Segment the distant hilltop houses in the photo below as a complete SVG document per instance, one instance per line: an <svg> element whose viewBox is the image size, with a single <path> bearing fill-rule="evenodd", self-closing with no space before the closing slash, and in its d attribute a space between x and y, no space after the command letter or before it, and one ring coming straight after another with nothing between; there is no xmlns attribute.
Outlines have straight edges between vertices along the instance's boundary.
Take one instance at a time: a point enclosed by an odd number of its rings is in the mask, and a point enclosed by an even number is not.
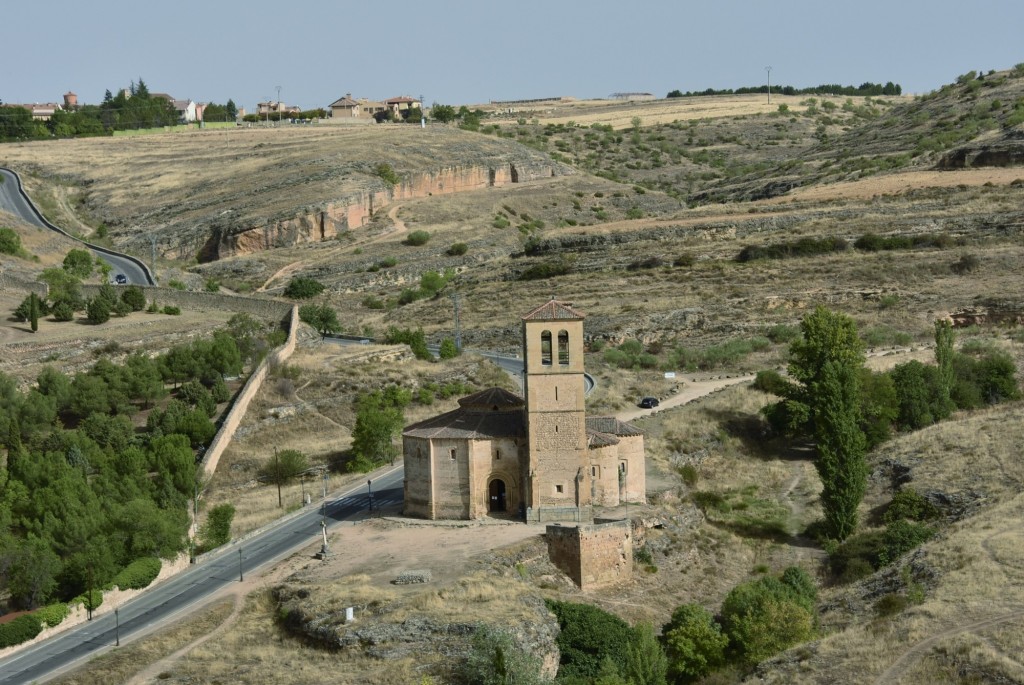
<svg viewBox="0 0 1024 685"><path fill-rule="evenodd" d="M335 119L371 119L378 120L390 112L393 118L398 118L402 117L411 110L421 108L422 104L419 99L408 96L398 96L381 101L376 101L363 98L354 99L351 93L347 93L342 97L336 100L329 105L330 116Z"/></svg>
<svg viewBox="0 0 1024 685"><path fill-rule="evenodd" d="M31 112L33 121L49 121L56 112L61 110L72 111L79 108L78 98L75 93L69 91L63 95L63 103L4 103L2 107L16 107L26 109ZM191 123L203 121L203 113L209 103L197 103L189 99L179 99L165 93L151 93L149 98L160 98L169 102L177 113L181 123ZM268 103L276 106L272 111L295 112L299 111L298 107L291 108L285 107L280 103ZM124 89L120 92L127 98L131 98L132 94L128 89ZM245 110L238 110L239 119L245 115ZM261 103L259 107L263 108L266 103Z"/></svg>
<svg viewBox="0 0 1024 685"><path fill-rule="evenodd" d="M53 116L56 111L64 109L73 109L77 107L77 95L72 92L64 93L63 100L63 105L59 103L34 103L30 104L22 103L4 103L3 107L16 107L25 109L30 111L34 121L47 121Z"/></svg>

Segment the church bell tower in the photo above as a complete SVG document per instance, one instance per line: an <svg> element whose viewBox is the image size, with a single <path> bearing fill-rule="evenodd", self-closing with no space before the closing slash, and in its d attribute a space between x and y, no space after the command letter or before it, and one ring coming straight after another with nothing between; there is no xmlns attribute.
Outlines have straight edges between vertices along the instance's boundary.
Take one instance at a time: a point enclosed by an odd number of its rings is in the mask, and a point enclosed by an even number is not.
<svg viewBox="0 0 1024 685"><path fill-rule="evenodd" d="M587 442L584 397L585 393L584 372L583 315L568 303L552 299L523 316L524 387L529 455L523 480L527 485L526 504L532 511L532 520L580 519L583 510L591 505L591 491L587 469Z"/></svg>

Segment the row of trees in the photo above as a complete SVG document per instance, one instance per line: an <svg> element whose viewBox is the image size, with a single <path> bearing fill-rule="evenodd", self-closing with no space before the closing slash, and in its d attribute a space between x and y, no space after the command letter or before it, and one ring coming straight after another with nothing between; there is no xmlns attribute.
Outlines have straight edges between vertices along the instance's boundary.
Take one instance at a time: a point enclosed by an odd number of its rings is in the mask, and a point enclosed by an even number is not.
<svg viewBox="0 0 1024 685"><path fill-rule="evenodd" d="M812 440L817 448L816 466L823 484L822 501L825 517L824 535L833 540L844 540L857 528L857 508L865 492L868 469L865 456L868 450L888 439L895 430L916 430L948 417L956 409L969 409L1020 398L1015 365L1007 354L987 345L965 345L958 353L954 348L954 334L948 321L935 323L936 366L926 365L916 360L901 364L887 372L875 373L865 368L864 343L858 336L855 323L848 317L820 306L801 323L802 336L790 346L789 380L774 372L760 372L754 386L783 398L763 410L772 428L782 435Z"/></svg>
<svg viewBox="0 0 1024 685"><path fill-rule="evenodd" d="M771 86L771 92L786 95L819 95L824 94L854 96L860 96L901 95L903 87L890 81L883 85L870 82L865 82L858 86L835 84L824 84L812 87L801 88L785 85ZM691 91L683 92L677 89L669 92L666 97L670 98L699 96L768 93L768 85L742 87L734 89L717 89L709 88L702 91Z"/></svg>
<svg viewBox="0 0 1024 685"><path fill-rule="evenodd" d="M24 140L57 137L61 138L111 135L114 130L143 129L175 125L181 123L181 118L172 101L165 97L152 95L141 76L137 82L132 82L128 89L119 89L116 96L108 89L100 105L84 105L71 109L58 109L48 121L34 121L30 110L19 107L0 107L0 141ZM206 106L203 117L205 122L234 121L239 109L230 98L226 104L211 103Z"/></svg>

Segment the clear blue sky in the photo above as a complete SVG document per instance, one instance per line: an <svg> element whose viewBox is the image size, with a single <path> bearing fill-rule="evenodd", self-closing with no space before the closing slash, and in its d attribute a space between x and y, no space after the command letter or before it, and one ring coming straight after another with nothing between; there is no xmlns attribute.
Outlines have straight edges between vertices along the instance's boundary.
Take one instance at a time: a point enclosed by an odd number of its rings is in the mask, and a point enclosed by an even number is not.
<svg viewBox="0 0 1024 685"><path fill-rule="evenodd" d="M557 96L602 97L616 91L647 91L663 97L668 91L764 84L769 64L773 83L803 87L827 83L898 82L906 93L928 92L971 70L1004 69L1024 60L1024 0L835 0L713 0L701 3L684 0L513 0L497 3L486 0L312 0L293 2L274 0L148 2L144 0L12 0L0 12L0 40L6 60L0 72L0 100L7 102L57 102L68 89L78 94L80 103L99 103L106 89L115 91L141 76L152 91L199 101L226 102L228 98L251 111L259 100L276 97L304 109L327 105L346 93L376 99L406 94L453 105L492 100Z"/></svg>

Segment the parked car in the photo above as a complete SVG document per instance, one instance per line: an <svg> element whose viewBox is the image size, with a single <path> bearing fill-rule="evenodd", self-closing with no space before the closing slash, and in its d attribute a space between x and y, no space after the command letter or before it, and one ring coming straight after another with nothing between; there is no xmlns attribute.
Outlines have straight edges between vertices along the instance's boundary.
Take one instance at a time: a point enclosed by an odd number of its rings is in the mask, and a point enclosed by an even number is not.
<svg viewBox="0 0 1024 685"><path fill-rule="evenodd" d="M644 397L639 401L638 405L640 408L649 409L654 408L659 406L659 400L654 397Z"/></svg>
<svg viewBox="0 0 1024 685"><path fill-rule="evenodd" d="M129 279L123 274L117 274L115 277L116 284L127 284Z"/></svg>

